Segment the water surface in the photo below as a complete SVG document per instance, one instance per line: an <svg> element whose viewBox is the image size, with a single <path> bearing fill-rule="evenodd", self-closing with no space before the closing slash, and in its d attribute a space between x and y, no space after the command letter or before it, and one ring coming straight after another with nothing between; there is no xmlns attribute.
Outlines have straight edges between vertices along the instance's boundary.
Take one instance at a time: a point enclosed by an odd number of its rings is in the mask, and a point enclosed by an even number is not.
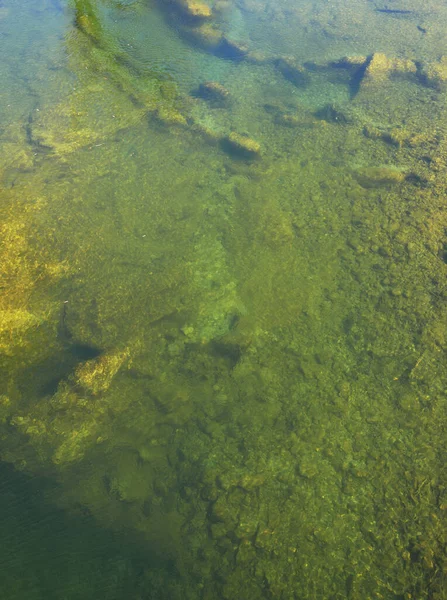
<svg viewBox="0 0 447 600"><path fill-rule="evenodd" d="M443 57L447 10L442 2L393 2L217 0L208 4L141 0L5 1L0 4L0 184L1 188L0 413L2 503L1 538L11 540L0 564L4 599L206 600L215 599L442 599L446 597L446 324L447 216L445 203L447 59Z"/></svg>

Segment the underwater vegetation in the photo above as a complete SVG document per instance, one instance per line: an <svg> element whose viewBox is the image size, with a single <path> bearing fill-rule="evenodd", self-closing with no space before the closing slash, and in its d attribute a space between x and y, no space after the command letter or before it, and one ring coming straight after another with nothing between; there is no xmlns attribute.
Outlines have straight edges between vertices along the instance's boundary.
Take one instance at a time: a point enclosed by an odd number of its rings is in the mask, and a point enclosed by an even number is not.
<svg viewBox="0 0 447 600"><path fill-rule="evenodd" d="M0 459L24 475L45 476L55 483L46 499L71 515L87 514L103 529L138 540L140 567L125 599L230 599L397 598L443 600L447 584L446 371L447 333L446 60L429 48L419 56L406 45L418 27L431 31L436 44L443 12L435 22L411 2L403 14L366 3L354 7L261 2L122 2L84 0L60 7L65 33L53 37L59 51L36 59L34 77L14 51L7 56L16 71L3 74L11 95L22 87L23 99L1 116L0 381ZM347 34L365 13L382 22L386 34L392 18L402 24L402 47L386 47L368 31L364 42L346 43ZM183 49L181 69L151 60L151 20L162 29L167 48ZM305 36L303 49L287 43L298 22L314 26L316 41ZM54 8L42 4L35 26L37 47ZM271 21L271 45L260 33ZM14 3L5 19L20 19Z"/></svg>

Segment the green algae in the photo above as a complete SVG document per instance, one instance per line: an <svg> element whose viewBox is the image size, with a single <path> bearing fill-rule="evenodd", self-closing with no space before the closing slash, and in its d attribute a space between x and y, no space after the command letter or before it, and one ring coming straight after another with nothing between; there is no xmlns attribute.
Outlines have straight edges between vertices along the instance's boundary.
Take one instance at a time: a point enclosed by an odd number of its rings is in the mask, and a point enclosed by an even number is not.
<svg viewBox="0 0 447 600"><path fill-rule="evenodd" d="M368 75L349 103L347 121L318 119L312 109L289 98L289 81L268 91L275 65L241 65L234 77L232 112L194 108L223 133L237 128L263 146L259 161L234 160L178 116L177 103L189 105L172 84L154 77L143 83L128 66L115 66L93 15L95 33L76 31L73 60L93 72L76 78L79 88L33 115L30 138L15 141L22 164L5 163L3 220L1 332L2 365L1 434L3 459L31 474L50 473L61 486L51 500L70 511L81 504L105 527L129 530L176 568L177 580L167 570L146 568L139 595L157 598L367 598L443 598L445 582L445 475L444 471L446 388L445 182L444 100L415 78ZM278 96L274 110L266 110L251 87L256 78L259 98ZM66 339L58 335L63 303ZM383 59L393 73L402 63ZM294 128L279 119L282 114L294 118Z"/></svg>

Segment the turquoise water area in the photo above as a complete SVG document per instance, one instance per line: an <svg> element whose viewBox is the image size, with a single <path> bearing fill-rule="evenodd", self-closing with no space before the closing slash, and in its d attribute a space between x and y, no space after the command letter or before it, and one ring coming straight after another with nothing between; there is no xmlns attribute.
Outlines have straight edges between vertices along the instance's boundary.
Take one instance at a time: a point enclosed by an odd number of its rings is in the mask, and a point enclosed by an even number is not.
<svg viewBox="0 0 447 600"><path fill-rule="evenodd" d="M314 600L333 599L442 600L447 598L447 438L447 247L446 174L447 8L443 2L270 0L3 0L0 4L0 507L1 600Z"/></svg>

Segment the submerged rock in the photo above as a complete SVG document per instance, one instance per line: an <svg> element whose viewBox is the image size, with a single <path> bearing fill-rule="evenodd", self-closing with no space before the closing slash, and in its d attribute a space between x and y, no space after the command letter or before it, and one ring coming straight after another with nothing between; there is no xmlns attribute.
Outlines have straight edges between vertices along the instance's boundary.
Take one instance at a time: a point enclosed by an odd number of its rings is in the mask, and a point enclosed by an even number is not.
<svg viewBox="0 0 447 600"><path fill-rule="evenodd" d="M173 125L178 125L182 126L187 125L187 121L184 115L183 115L177 110L172 107L168 106L168 107L161 106L155 111L154 115L157 120L168 126Z"/></svg>
<svg viewBox="0 0 447 600"><path fill-rule="evenodd" d="M255 50L253 51L249 51L246 56L245 59L249 62L259 65L270 63L270 59L265 53Z"/></svg>
<svg viewBox="0 0 447 600"><path fill-rule="evenodd" d="M204 125L196 122L191 124L191 131L195 132L203 138L209 143L214 145L219 143L220 139L220 134L213 129Z"/></svg>
<svg viewBox="0 0 447 600"><path fill-rule="evenodd" d="M372 56L366 68L364 76L361 85L384 81L391 76L396 76L411 77L417 74L417 66L413 61L408 59L392 58L387 57L384 53L375 53Z"/></svg>
<svg viewBox="0 0 447 600"><path fill-rule="evenodd" d="M107 390L110 386L113 379L123 365L130 357L130 351L127 347L125 350L112 352L103 355L94 360L90 360L80 365L76 370L76 383L84 389L89 391L91 394L96 395Z"/></svg>
<svg viewBox="0 0 447 600"><path fill-rule="evenodd" d="M361 76L365 69L369 61L368 56L358 55L347 56L334 60L321 62L307 61L304 66L308 72L320 72L330 74L331 80L333 80L335 72L337 76L337 81L349 80Z"/></svg>
<svg viewBox="0 0 447 600"><path fill-rule="evenodd" d="M362 187L367 188L371 188L394 185L405 181L406 177L405 173L393 167L387 167L370 167L358 169L354 172L354 176Z"/></svg>
<svg viewBox="0 0 447 600"><path fill-rule="evenodd" d="M421 78L424 84L439 90L443 90L447 88L447 56L442 56L440 60L434 63L430 63L424 66L421 71Z"/></svg>
<svg viewBox="0 0 447 600"><path fill-rule="evenodd" d="M205 50L210 51L215 51L220 45L222 41L223 35L221 31L211 23L203 23L198 27L192 27L183 29L183 35L191 42Z"/></svg>
<svg viewBox="0 0 447 600"><path fill-rule="evenodd" d="M307 71L303 66L299 64L292 58L287 57L277 59L275 63L275 67L280 71L283 76L297 87L303 87L307 86L310 80L309 75Z"/></svg>
<svg viewBox="0 0 447 600"><path fill-rule="evenodd" d="M331 123L346 124L350 122L349 118L344 112L337 108L332 104L328 104L316 111L315 115L317 118Z"/></svg>
<svg viewBox="0 0 447 600"><path fill-rule="evenodd" d="M230 39L226 37L222 37L221 43L218 48L218 52L219 56L232 60L240 60L244 59L248 52L248 48L245 44Z"/></svg>
<svg viewBox="0 0 447 600"><path fill-rule="evenodd" d="M360 68L366 67L368 59L366 56L361 55L355 56L346 56L339 59L331 62L329 66L336 68L346 69L350 71L356 71Z"/></svg>
<svg viewBox="0 0 447 600"><path fill-rule="evenodd" d="M411 135L406 129L396 128L389 130L382 130L374 126L366 124L363 129L364 136L370 139L381 140L386 143L400 148L401 147L408 144L412 144L414 136Z"/></svg>
<svg viewBox="0 0 447 600"><path fill-rule="evenodd" d="M205 3L198 0L178 0L175 4L185 15L193 19L201 20L202 19L209 19L212 15L212 11L210 7Z"/></svg>
<svg viewBox="0 0 447 600"><path fill-rule="evenodd" d="M225 150L230 153L241 157L253 159L260 156L261 148L259 143L247 136L238 134L233 131L230 135L222 140L222 144Z"/></svg>
<svg viewBox="0 0 447 600"><path fill-rule="evenodd" d="M368 57L360 55L358 56L346 56L334 61L330 62L328 66L331 70L332 73L337 72L337 78L346 81L350 87L351 95L355 96L358 91L358 88L362 80L369 61Z"/></svg>
<svg viewBox="0 0 447 600"><path fill-rule="evenodd" d="M292 128L301 126L303 125L303 121L295 115L281 112L278 112L275 117L275 121L277 124Z"/></svg>
<svg viewBox="0 0 447 600"><path fill-rule="evenodd" d="M210 103L213 107L224 107L228 106L230 99L230 94L228 90L221 84L217 82L213 81L201 83L198 89L197 95Z"/></svg>

